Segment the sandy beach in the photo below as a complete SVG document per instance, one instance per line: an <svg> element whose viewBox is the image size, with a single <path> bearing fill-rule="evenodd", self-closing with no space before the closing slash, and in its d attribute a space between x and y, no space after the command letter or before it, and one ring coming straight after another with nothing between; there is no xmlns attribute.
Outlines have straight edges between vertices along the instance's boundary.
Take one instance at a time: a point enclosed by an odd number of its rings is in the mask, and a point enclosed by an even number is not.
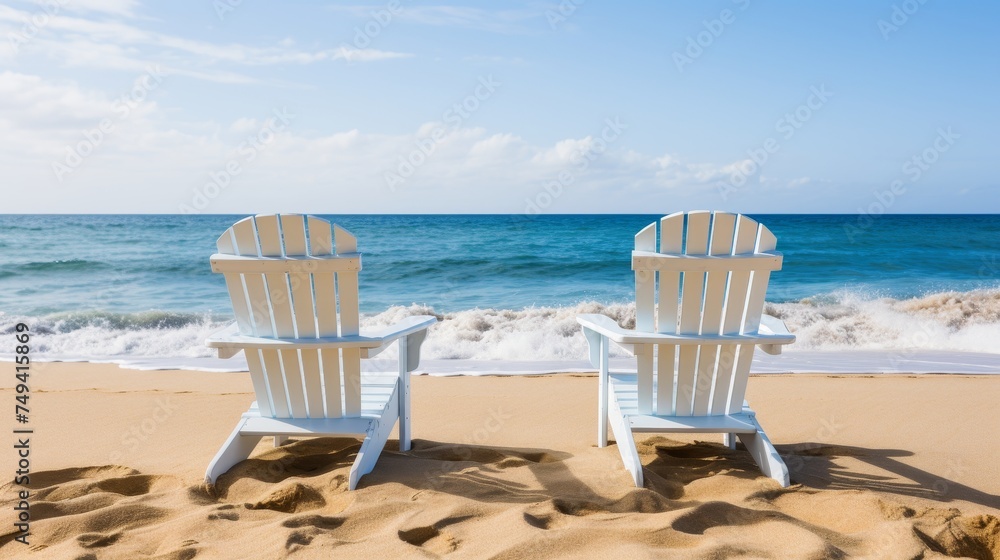
<svg viewBox="0 0 1000 560"><path fill-rule="evenodd" d="M4 525L0 557L77 559L194 558L433 558L599 558L611 555L633 558L878 558L997 557L1000 553L1000 468L992 439L1000 429L995 407L1000 377L939 375L762 375L751 378L747 397L791 470L792 488L783 489L760 473L742 447L730 452L714 439L650 436L639 443L647 485L633 488L615 447L595 447L597 378L588 374L529 377L414 377L413 386L414 450L400 454L393 440L356 492L346 492L347 473L360 442L329 438L295 441L276 449L265 439L250 459L234 468L212 490L203 485L204 469L254 395L247 374L125 370L114 365L56 363L37 368L33 379L31 455L31 545L14 542L10 523ZM4 484L2 508L12 517L14 487ZM0 464L7 474L16 470L16 455L9 447ZM9 381L0 393L9 402L14 395Z"/></svg>

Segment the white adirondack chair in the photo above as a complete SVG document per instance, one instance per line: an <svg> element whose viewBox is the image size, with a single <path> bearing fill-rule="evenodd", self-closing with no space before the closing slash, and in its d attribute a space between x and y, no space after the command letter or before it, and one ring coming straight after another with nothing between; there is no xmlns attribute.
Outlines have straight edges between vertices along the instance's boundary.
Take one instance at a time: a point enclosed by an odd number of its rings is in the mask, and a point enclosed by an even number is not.
<svg viewBox="0 0 1000 560"><path fill-rule="evenodd" d="M437 320L431 316L413 316L379 332L359 331L358 273L362 264L355 237L336 225L334 239L329 221L310 216L286 214L248 217L229 228L217 241L218 253L211 257L212 271L224 275L236 318L235 323L205 341L224 359L244 351L257 400L250 406L208 467L205 481L213 485L219 476L248 457L263 436L273 436L276 447L289 436L361 435L365 438L350 472L349 489L355 489L360 477L371 472L398 418L400 451L410 449L410 372L418 366L420 348L428 327ZM387 375L361 375L361 359L375 356L398 340L400 369Z"/></svg>
<svg viewBox="0 0 1000 560"><path fill-rule="evenodd" d="M735 435L739 436L763 472L785 487L789 485L789 472L744 399L749 370L756 345L769 354L780 354L781 346L795 341L780 320L761 314L770 273L781 268L782 255L775 251L776 239L767 228L742 215L703 211L668 215L661 220L660 247L658 253L655 221L637 234L632 259L636 289L636 328L628 331L606 316L591 314L577 317L590 346L590 361L600 370L598 443L602 448L608 444L607 425L610 421L623 461L638 488L643 485L643 475L632 432L723 433L725 443L735 449ZM636 356L637 373L609 373L608 358L611 341Z"/></svg>

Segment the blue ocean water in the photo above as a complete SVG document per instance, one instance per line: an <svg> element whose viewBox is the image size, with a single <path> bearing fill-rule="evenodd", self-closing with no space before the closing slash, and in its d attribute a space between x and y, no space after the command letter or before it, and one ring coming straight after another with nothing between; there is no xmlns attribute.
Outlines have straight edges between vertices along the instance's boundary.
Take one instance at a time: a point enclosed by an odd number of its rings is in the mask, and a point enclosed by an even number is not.
<svg viewBox="0 0 1000 560"><path fill-rule="evenodd" d="M629 258L634 234L660 215L339 215L325 217L356 234L364 257L361 284L361 310L376 320L381 312L404 309L434 313L453 320L438 329L451 337L438 357L553 358L578 351L568 322L581 306L608 307L626 322L634 287ZM209 261L219 234L243 216L206 215L1 215L0 230L0 333L14 320L29 316L51 333L50 350L62 355L101 356L172 353L196 356L205 350L185 350L184 344L198 346L197 336L232 316L222 277L210 272ZM1000 215L890 215L877 217L834 215L755 215L778 236L778 250L784 253L784 269L773 276L767 297L773 309L800 329L803 347L824 349L853 344L874 348L907 345L907 317L947 331L945 349L992 352L990 337L1000 333ZM573 343L554 353L527 343L506 347L490 337L506 332L505 345L519 333L551 327ZM550 325L536 315L547 309L553 314Z"/></svg>

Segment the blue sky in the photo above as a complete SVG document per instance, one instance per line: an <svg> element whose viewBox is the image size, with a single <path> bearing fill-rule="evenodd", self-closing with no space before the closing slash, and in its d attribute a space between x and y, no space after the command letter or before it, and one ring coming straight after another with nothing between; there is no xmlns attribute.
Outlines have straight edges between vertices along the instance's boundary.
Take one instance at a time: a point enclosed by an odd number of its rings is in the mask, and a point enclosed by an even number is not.
<svg viewBox="0 0 1000 560"><path fill-rule="evenodd" d="M615 3L602 1L451 3L393 0L368 4L239 0L155 3L132 0L17 0L0 3L0 163L6 212L179 212L236 213L290 211L319 213L474 212L501 213L656 212L697 209L767 212L1000 212L1000 185L995 177L1000 128L995 102L1000 72L1000 36L989 27L1000 15L996 3L933 0L809 2L738 0Z"/></svg>

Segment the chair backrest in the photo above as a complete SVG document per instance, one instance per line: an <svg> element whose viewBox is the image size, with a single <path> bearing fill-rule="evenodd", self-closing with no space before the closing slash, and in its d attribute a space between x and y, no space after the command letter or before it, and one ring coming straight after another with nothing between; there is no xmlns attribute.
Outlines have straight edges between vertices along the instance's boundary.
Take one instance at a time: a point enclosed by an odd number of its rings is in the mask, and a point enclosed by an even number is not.
<svg viewBox="0 0 1000 560"><path fill-rule="evenodd" d="M699 211L672 214L661 219L658 251L656 222L636 234L633 257L636 291L636 329L642 331L690 335L733 335L756 334L759 328L770 272L781 268L781 255L775 252L776 238L768 229L746 216L720 212ZM707 343L696 345L655 345L638 354L639 412L681 416L730 414L741 411L755 344Z"/></svg>
<svg viewBox="0 0 1000 560"><path fill-rule="evenodd" d="M240 334L259 337L309 339L358 335L359 330L358 273L362 267L355 237L341 227L333 226L333 236L330 222L316 217L293 214L248 216L231 227L217 240L218 254L212 256L212 271L224 274ZM280 418L334 418L360 415L360 350L348 348L315 350L245 350L261 416Z"/></svg>

